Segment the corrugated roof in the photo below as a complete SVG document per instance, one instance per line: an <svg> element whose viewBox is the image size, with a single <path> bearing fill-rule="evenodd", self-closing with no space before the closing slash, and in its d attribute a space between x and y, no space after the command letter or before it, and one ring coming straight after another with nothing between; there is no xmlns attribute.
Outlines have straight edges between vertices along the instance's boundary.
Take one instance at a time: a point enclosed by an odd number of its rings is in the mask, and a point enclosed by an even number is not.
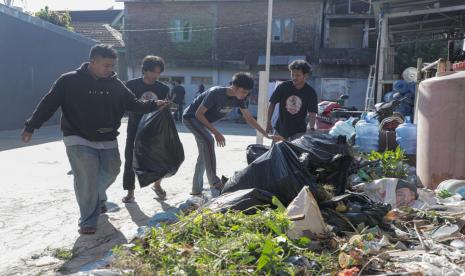
<svg viewBox="0 0 465 276"><path fill-rule="evenodd" d="M112 45L116 48L123 48L125 45L121 33L117 30L113 28L108 24L104 24L97 22L73 22L74 31L101 43Z"/></svg>

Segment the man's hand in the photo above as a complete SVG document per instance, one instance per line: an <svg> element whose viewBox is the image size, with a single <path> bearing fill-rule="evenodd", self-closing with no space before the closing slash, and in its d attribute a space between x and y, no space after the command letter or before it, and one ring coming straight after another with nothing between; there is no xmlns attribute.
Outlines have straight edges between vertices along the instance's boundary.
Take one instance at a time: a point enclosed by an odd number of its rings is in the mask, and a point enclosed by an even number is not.
<svg viewBox="0 0 465 276"><path fill-rule="evenodd" d="M162 110L170 103L166 100L156 100L156 105L157 105L159 110Z"/></svg>
<svg viewBox="0 0 465 276"><path fill-rule="evenodd" d="M25 143L27 143L31 140L33 133L28 132L25 130L23 130L21 134L22 141Z"/></svg>
<svg viewBox="0 0 465 276"><path fill-rule="evenodd" d="M272 133L273 128L272 127L272 123L271 122L267 122L266 131L268 133Z"/></svg>
<svg viewBox="0 0 465 276"><path fill-rule="evenodd" d="M268 135L265 137L274 141L272 142L276 142L274 143L286 140L281 136L279 135Z"/></svg>
<svg viewBox="0 0 465 276"><path fill-rule="evenodd" d="M217 146L222 147L224 147L226 145L225 138L220 132L217 131L213 133L215 137L216 143L217 141Z"/></svg>

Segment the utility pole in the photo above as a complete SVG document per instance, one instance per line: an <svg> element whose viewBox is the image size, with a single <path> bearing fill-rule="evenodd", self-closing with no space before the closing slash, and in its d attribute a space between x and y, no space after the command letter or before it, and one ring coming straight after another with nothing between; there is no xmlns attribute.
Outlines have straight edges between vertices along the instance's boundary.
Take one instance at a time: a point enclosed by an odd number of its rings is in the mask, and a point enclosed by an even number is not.
<svg viewBox="0 0 465 276"><path fill-rule="evenodd" d="M268 0L268 11L267 30L267 34L265 71L259 71L259 88L258 101L257 116L258 122L261 126L266 128L267 114L268 100L268 96L270 73L271 45L272 21L273 0ZM257 131L257 135L256 140L257 144L263 144L263 135Z"/></svg>

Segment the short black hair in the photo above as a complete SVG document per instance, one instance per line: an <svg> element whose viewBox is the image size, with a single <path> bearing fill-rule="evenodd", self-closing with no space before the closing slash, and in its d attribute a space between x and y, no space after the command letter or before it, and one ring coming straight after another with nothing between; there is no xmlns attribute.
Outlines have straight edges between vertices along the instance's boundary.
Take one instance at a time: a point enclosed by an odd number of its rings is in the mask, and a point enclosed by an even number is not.
<svg viewBox="0 0 465 276"><path fill-rule="evenodd" d="M288 65L289 70L301 70L303 74L307 74L311 72L311 65L307 62L304 60L296 60L291 63Z"/></svg>
<svg viewBox="0 0 465 276"><path fill-rule="evenodd" d="M231 84L237 87L249 90L253 89L254 85L254 81L252 76L250 73L244 72L238 72L232 77L232 81Z"/></svg>
<svg viewBox="0 0 465 276"><path fill-rule="evenodd" d="M98 44L96 45L95 45L91 48L89 56L90 59L97 57L106 58L117 59L117 54L115 50L111 47L111 45L102 44Z"/></svg>
<svg viewBox="0 0 465 276"><path fill-rule="evenodd" d="M147 71L154 71L156 67L159 67L162 73L164 70L164 61L161 57L152 55L148 55L147 57L146 55L142 61L142 71L143 73Z"/></svg>

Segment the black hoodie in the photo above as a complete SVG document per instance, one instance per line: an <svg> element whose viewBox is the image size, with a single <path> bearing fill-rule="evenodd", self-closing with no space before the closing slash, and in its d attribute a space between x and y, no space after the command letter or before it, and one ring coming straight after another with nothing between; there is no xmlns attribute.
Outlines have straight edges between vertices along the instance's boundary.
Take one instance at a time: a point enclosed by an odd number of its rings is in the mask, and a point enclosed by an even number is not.
<svg viewBox="0 0 465 276"><path fill-rule="evenodd" d="M126 110L131 112L148 113L157 109L156 101L147 101L143 102L137 99L135 95L118 79L114 72L110 77L103 79L96 79L92 77L88 70L88 63L84 63L81 67L74 71L62 75L54 84L48 94L43 97L33 114L25 123L25 130L32 133L36 129L40 128L43 123L50 119L50 118L60 106L62 110L61 126L64 136L76 135L81 137L90 141L111 141L116 139L123 115Z"/></svg>

